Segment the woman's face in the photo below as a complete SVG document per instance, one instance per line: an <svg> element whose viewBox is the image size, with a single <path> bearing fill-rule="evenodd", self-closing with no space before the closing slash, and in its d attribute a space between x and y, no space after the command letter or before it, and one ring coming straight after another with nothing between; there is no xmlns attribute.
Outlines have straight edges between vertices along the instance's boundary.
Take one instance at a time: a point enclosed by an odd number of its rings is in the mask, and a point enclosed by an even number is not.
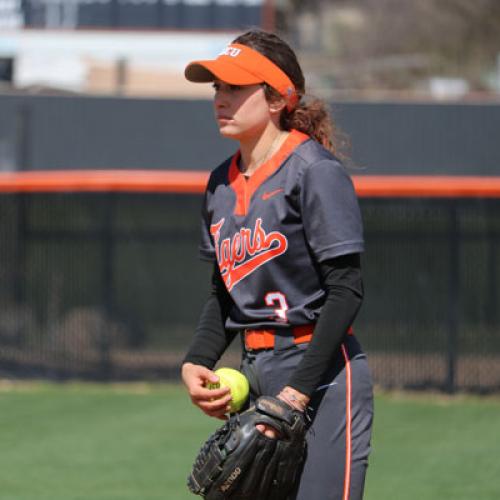
<svg viewBox="0 0 500 500"><path fill-rule="evenodd" d="M214 102L215 114L220 133L226 137L237 140L247 140L260 135L267 127L275 114L266 99L263 86L258 84L241 86L230 85L219 80L215 80L213 85L215 90Z"/></svg>

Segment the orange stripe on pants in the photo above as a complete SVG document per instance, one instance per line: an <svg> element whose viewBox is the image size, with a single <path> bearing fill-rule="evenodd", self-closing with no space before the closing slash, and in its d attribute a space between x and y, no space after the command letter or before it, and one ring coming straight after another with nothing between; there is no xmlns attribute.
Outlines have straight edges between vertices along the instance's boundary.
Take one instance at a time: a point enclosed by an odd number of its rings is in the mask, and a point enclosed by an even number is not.
<svg viewBox="0 0 500 500"><path fill-rule="evenodd" d="M342 344L341 347L345 362L346 378L346 461L345 466L344 489L343 500L348 500L350 495L351 467L351 416L351 402L352 388L351 371L350 360L344 344Z"/></svg>

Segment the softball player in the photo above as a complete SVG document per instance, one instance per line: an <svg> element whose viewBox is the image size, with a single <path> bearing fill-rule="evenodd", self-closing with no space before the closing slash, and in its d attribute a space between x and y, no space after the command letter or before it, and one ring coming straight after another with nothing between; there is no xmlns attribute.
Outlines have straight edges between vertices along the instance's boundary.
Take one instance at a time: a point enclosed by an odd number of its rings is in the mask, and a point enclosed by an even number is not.
<svg viewBox="0 0 500 500"><path fill-rule="evenodd" d="M239 151L212 172L206 191L202 217L201 257L214 263L212 292L203 310L191 345L183 363L182 376L194 404L210 416L224 418L230 399L228 389L207 390L204 384L218 380L212 369L232 340L239 334L243 343L242 370L250 380L252 400L261 395L274 395L309 415L311 424L308 434L308 454L294 500L357 500L362 498L369 451L373 411L372 384L365 356L351 328L362 301L363 293L360 264L363 241L361 216L351 179L335 156L330 138L332 127L324 105L317 101L304 103L305 84L303 75L294 53L287 44L275 35L259 31L250 31L238 37L215 60L190 62L185 71L186 79L195 82L213 82L215 114L220 133L239 142ZM273 438L273 430L262 425L260 431Z"/></svg>

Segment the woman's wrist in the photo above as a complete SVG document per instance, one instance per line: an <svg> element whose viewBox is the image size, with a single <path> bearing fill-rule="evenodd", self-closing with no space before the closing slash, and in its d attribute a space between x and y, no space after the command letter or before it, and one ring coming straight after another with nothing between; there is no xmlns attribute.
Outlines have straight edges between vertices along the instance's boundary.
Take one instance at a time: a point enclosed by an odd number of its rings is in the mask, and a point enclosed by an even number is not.
<svg viewBox="0 0 500 500"><path fill-rule="evenodd" d="M307 395L304 394L289 386L285 386L278 395L279 399L285 402L295 409L302 412L305 411L309 403L310 399Z"/></svg>

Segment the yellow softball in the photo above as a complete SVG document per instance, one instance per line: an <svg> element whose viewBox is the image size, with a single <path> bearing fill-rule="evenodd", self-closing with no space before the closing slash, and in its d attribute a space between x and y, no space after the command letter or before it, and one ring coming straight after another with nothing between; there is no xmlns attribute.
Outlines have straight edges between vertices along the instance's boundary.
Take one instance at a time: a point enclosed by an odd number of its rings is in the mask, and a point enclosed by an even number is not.
<svg viewBox="0 0 500 500"><path fill-rule="evenodd" d="M219 378L219 383L211 383L207 385L208 388L213 389L223 387L229 387L230 389L232 399L230 403L230 412L233 413L239 411L246 401L249 395L249 384L247 379L240 371L230 368L220 368L215 371L215 373Z"/></svg>

